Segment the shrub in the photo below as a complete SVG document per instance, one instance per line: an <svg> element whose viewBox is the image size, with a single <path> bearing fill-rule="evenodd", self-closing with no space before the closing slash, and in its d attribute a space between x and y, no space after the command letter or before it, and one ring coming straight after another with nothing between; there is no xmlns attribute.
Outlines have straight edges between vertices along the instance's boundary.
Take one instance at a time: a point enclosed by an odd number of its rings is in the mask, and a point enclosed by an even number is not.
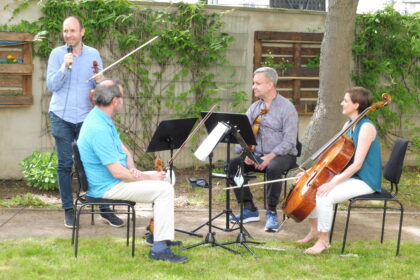
<svg viewBox="0 0 420 280"><path fill-rule="evenodd" d="M57 180L57 156L56 152L50 152L42 153L35 151L32 155L24 159L20 164L23 168L22 172L25 180L29 185L34 187L40 190L54 190L58 189Z"/></svg>

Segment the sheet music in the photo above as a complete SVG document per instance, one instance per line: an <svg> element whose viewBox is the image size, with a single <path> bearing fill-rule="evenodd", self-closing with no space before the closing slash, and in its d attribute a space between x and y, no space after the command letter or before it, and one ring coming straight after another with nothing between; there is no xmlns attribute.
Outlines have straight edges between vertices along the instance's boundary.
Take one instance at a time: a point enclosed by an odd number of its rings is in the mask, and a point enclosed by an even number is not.
<svg viewBox="0 0 420 280"><path fill-rule="evenodd" d="M217 125L211 132L208 136L202 143L199 148L198 148L194 154L199 160L204 161L205 161L208 156L213 150L216 146L230 129L227 125L221 122L220 121Z"/></svg>

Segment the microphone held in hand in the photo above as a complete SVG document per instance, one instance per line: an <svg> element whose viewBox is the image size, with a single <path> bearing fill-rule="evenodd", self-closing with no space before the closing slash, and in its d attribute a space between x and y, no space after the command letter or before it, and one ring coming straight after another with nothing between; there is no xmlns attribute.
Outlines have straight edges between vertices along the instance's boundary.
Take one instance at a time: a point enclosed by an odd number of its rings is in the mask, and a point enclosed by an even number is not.
<svg viewBox="0 0 420 280"><path fill-rule="evenodd" d="M68 53L72 53L73 49L72 45L68 45L67 50ZM68 68L71 69L72 69L72 63L70 63Z"/></svg>

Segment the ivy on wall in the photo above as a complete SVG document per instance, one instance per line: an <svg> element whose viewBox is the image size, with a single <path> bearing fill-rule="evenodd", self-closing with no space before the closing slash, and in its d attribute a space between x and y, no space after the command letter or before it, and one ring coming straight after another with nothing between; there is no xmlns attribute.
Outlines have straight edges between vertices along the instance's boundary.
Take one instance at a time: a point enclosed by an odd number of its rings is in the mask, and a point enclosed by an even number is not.
<svg viewBox="0 0 420 280"><path fill-rule="evenodd" d="M105 52L110 63L116 60L154 36L160 36L157 41L126 59L114 71L106 72L106 76L122 80L125 88L125 94L129 101L126 106L126 111L117 121L124 141L127 142L141 166L149 166L154 155L143 153L163 114L170 112L175 117L198 116L201 111L207 110L214 104L220 101L219 92L235 87L234 78L235 72L226 59L225 52L233 42L233 37L221 31L223 26L222 18L227 12L206 13L203 4L194 4L178 3L161 10L144 8L126 0L68 1L47 0L37 2L41 7L42 17L36 22L22 21L19 25L11 27L2 27L10 30L34 33L44 30L48 32L48 39L34 44L34 54L46 60L54 47L62 44L62 22L68 15L76 15L82 19L85 29L84 43L99 49L103 57ZM232 104L240 105L247 100L245 91L232 92ZM14 12L14 16L27 7L29 0L24 0ZM180 89L179 84L188 84Z"/></svg>
<svg viewBox="0 0 420 280"><path fill-rule="evenodd" d="M356 34L353 49L353 54L356 64L353 79L355 84L366 87L372 91L376 101L381 100L381 93L390 93L393 98L392 104L387 108L381 109L369 115L378 125L379 132L382 136L391 135L408 137L416 151L420 151L420 126L412 121L418 116L420 97L420 81L419 77L420 69L420 13L412 15L401 15L391 5L384 9L371 14L361 14L356 17Z"/></svg>

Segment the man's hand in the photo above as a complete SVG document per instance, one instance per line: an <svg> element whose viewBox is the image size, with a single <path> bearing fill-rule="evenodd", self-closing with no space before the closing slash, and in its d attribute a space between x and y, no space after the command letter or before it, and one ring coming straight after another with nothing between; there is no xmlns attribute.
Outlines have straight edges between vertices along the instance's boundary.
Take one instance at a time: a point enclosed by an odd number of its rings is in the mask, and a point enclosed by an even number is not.
<svg viewBox="0 0 420 280"><path fill-rule="evenodd" d="M244 162L246 165L254 165L254 161L253 161L248 157L246 155Z"/></svg>
<svg viewBox="0 0 420 280"><path fill-rule="evenodd" d="M69 68L70 66L71 64L72 66L73 60L73 54L71 53L66 53L64 56L64 66L65 68Z"/></svg>
<svg viewBox="0 0 420 280"><path fill-rule="evenodd" d="M163 171L159 172L148 173L144 173L139 170L135 168L131 168L130 170L129 168L130 173L138 180L164 180L166 176L166 172Z"/></svg>
<svg viewBox="0 0 420 280"><path fill-rule="evenodd" d="M258 164L254 163L255 170L256 169L262 171L267 168L267 167L273 158L277 156L273 153L270 153L260 158L264 161L260 164Z"/></svg>
<svg viewBox="0 0 420 280"><path fill-rule="evenodd" d="M96 73L94 77L97 84L98 84L104 80L105 80L105 78L103 74L102 73L98 73L97 75Z"/></svg>

